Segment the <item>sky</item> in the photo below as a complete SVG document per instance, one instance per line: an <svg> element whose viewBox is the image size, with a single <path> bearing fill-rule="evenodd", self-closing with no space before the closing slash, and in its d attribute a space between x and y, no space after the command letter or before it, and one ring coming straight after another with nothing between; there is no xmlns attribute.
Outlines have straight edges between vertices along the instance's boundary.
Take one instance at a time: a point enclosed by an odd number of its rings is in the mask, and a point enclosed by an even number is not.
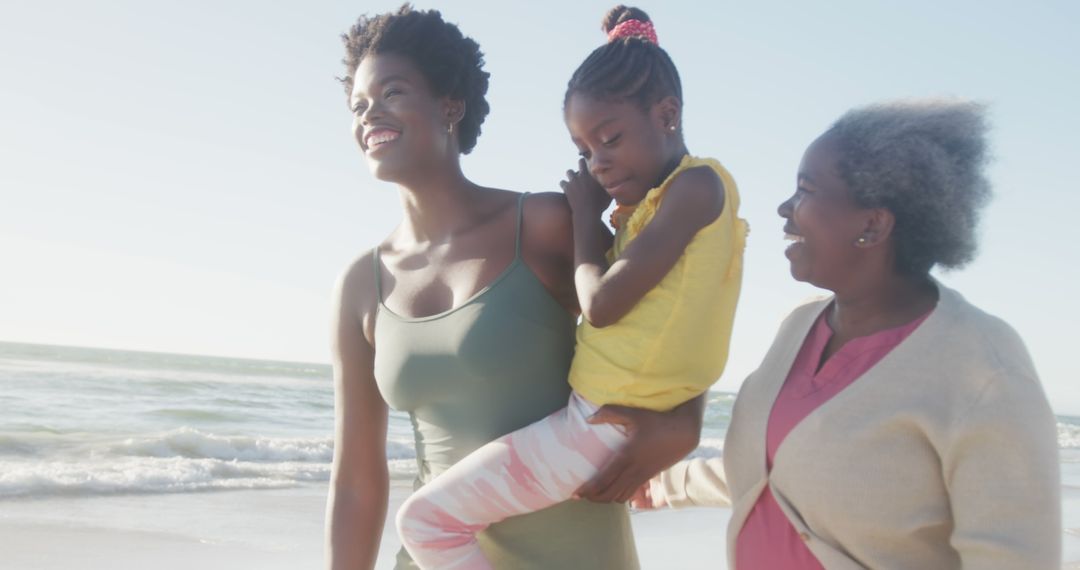
<svg viewBox="0 0 1080 570"><path fill-rule="evenodd" d="M398 2L110 1L15 1L0 3L0 340L318 362L329 361L330 292L343 267L391 231L401 214L398 189L372 178L350 134L351 118L337 77L343 74L340 36L358 16L396 9ZM849 108L897 98L955 96L990 105L993 200L982 218L979 257L965 269L935 274L975 304L1009 322L1025 338L1055 412L1080 415L1080 376L1069 326L1080 321L1076 248L1065 236L1080 211L1080 196L1070 179L1080 155L1078 2L887 2L844 0L825 3L779 2L643 3L682 76L685 99L684 130L691 153L719 158L737 179L751 232L729 366L716 388L733 392L760 361L783 317L800 301L822 292L790 279L776 206L794 190L796 169L805 146ZM611 3L579 0L536 2L422 1L416 7L437 9L481 44L491 77L489 114L476 150L462 161L467 175L480 184L522 191L557 191L561 175L577 161L560 113L566 81L581 60L604 40L598 24Z"/></svg>

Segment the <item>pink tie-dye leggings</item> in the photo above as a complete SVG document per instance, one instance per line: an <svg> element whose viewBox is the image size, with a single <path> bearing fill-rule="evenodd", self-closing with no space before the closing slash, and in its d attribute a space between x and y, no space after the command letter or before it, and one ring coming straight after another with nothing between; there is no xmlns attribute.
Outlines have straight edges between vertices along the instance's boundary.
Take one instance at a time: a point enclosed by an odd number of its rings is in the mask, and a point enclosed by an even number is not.
<svg viewBox="0 0 1080 570"><path fill-rule="evenodd" d="M533 424L486 444L419 489L404 502L397 514L397 529L402 542L416 563L423 569L455 570L492 568L480 550L475 535L491 524L513 516L537 511L569 499L574 491L598 472L627 439L621 427L608 424L590 425L587 420L598 408L575 393L571 394L568 406Z"/></svg>

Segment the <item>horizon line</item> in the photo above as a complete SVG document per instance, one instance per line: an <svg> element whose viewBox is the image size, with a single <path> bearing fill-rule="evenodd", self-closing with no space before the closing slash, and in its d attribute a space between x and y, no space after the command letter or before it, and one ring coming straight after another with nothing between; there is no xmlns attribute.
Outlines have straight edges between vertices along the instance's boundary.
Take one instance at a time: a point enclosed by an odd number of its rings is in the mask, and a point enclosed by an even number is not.
<svg viewBox="0 0 1080 570"><path fill-rule="evenodd" d="M51 342L21 341L0 338L0 344L76 349L103 351L136 353L152 355L228 359L255 362L268 362L286 364L321 366L333 366L328 362L318 362L299 360L293 360L277 358L259 358L247 356L241 356L222 354L205 354L154 349L143 349L121 348L110 346L92 346L68 344L59 344Z"/></svg>

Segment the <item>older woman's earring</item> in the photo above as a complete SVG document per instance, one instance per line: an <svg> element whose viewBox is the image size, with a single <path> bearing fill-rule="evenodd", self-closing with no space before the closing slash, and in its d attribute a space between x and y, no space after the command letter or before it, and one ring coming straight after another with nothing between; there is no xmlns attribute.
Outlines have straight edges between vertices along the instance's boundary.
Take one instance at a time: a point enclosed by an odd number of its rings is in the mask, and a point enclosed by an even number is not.
<svg viewBox="0 0 1080 570"><path fill-rule="evenodd" d="M856 244L862 246L860 245L865 245L869 242L865 236L861 236L856 240Z"/></svg>
<svg viewBox="0 0 1080 570"><path fill-rule="evenodd" d="M668 127L669 131L674 132L677 130L677 125L673 124Z"/></svg>

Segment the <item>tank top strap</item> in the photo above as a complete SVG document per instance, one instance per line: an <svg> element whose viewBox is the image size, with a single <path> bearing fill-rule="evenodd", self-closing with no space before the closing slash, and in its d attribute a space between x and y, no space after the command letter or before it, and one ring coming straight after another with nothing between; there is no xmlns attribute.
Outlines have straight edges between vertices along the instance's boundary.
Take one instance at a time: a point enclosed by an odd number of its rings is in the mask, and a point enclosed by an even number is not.
<svg viewBox="0 0 1080 570"><path fill-rule="evenodd" d="M524 191L519 197L517 211L517 219L515 243L515 261L521 257L521 240L523 216L523 207L525 199L529 193Z"/></svg>
<svg viewBox="0 0 1080 570"><path fill-rule="evenodd" d="M380 305L383 300L381 285L381 268L379 247L377 246L372 249L374 283L377 296L377 301Z"/></svg>

